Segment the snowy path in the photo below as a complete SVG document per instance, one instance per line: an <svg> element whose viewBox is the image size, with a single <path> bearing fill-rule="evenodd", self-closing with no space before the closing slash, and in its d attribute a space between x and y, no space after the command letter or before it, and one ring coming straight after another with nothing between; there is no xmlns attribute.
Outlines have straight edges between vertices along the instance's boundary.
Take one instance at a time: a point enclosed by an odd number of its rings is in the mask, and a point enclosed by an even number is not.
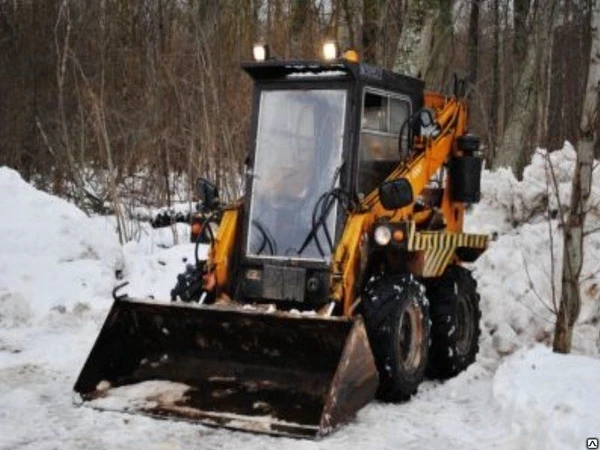
<svg viewBox="0 0 600 450"><path fill-rule="evenodd" d="M52 314L46 327L7 329L0 330L0 449L102 449L117 448L169 450L194 448L198 449L233 448L269 449L283 446L287 449L345 449L352 448L375 449L520 448L519 442L510 436L510 429L501 423L501 416L492 399L492 371L477 363L459 377L446 383L426 382L412 401L399 405L390 405L374 402L362 410L355 421L320 441L290 439L236 432L181 422L172 422L118 413L101 412L74 404L73 384L98 330L102 314L85 312L81 314Z"/></svg>

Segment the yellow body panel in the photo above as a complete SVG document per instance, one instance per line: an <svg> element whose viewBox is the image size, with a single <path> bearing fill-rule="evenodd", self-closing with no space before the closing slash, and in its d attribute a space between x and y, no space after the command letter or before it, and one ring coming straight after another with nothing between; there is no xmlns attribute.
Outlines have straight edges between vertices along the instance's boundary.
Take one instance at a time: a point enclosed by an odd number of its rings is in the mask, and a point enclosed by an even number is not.
<svg viewBox="0 0 600 450"><path fill-rule="evenodd" d="M230 260L233 254L234 247L236 244L236 235L239 216L239 208L235 208L229 209L224 212L209 260L209 267L214 268L214 272L216 280L217 289L221 290L230 283Z"/></svg>
<svg viewBox="0 0 600 450"><path fill-rule="evenodd" d="M366 231L364 227L369 214L356 214L349 217L341 240L336 250L334 257L330 291L332 299L343 302L344 308L344 315L349 315L351 306L355 296L355 291L361 271L361 259L367 256L362 253L364 240L369 238L365 234Z"/></svg>

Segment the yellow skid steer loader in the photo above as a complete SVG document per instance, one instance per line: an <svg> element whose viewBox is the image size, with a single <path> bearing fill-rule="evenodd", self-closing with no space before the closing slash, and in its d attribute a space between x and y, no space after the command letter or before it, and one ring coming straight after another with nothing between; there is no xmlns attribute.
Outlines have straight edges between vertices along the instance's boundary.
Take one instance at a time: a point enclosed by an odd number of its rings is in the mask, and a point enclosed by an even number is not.
<svg viewBox="0 0 600 450"><path fill-rule="evenodd" d="M414 394L425 376L451 378L474 362L478 347L480 310L475 281L461 263L474 261L487 247L487 236L463 233L464 205L479 201L482 163L478 137L468 134L464 86L458 83L451 97L425 91L422 81L344 58L319 61L266 60L242 64L255 86L246 171L246 195L222 210L218 232L211 238L209 260L198 261L179 276L169 304L114 294L115 302L74 388L89 406L175 418L238 429L302 437L320 437L352 419L358 410L376 397L384 401L402 401ZM219 194L212 183L201 179L199 192L208 206Z"/></svg>

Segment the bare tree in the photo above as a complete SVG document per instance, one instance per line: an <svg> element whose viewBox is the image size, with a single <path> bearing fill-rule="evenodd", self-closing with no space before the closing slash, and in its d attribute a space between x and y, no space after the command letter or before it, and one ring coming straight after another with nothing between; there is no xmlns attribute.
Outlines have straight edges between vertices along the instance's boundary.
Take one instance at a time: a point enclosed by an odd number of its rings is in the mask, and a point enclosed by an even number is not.
<svg viewBox="0 0 600 450"><path fill-rule="evenodd" d="M584 226L587 210L587 205L591 190L594 150L597 141L598 123L598 107L600 95L600 61L597 57L600 53L600 6L595 4L591 18L593 31L591 57L589 68L587 86L583 106L581 129L582 134L577 147L577 159L571 194L570 209L564 228L563 264L562 279L562 291L556 323L553 347L553 351L561 353L570 353L573 328L580 311L580 277L584 256L583 246L584 232Z"/></svg>

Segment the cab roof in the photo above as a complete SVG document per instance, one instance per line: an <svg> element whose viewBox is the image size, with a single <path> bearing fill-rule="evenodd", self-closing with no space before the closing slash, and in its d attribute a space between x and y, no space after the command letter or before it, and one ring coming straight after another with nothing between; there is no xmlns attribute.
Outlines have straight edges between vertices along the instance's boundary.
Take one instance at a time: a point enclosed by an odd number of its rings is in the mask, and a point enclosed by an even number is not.
<svg viewBox="0 0 600 450"><path fill-rule="evenodd" d="M290 81L301 81L305 82L331 80L357 82L364 85L376 86L394 91L420 93L424 90L424 82L419 79L400 74L378 67L362 63L356 63L345 60L323 61L300 61L266 60L268 61L242 63L242 67L257 83L277 81L281 82Z"/></svg>

